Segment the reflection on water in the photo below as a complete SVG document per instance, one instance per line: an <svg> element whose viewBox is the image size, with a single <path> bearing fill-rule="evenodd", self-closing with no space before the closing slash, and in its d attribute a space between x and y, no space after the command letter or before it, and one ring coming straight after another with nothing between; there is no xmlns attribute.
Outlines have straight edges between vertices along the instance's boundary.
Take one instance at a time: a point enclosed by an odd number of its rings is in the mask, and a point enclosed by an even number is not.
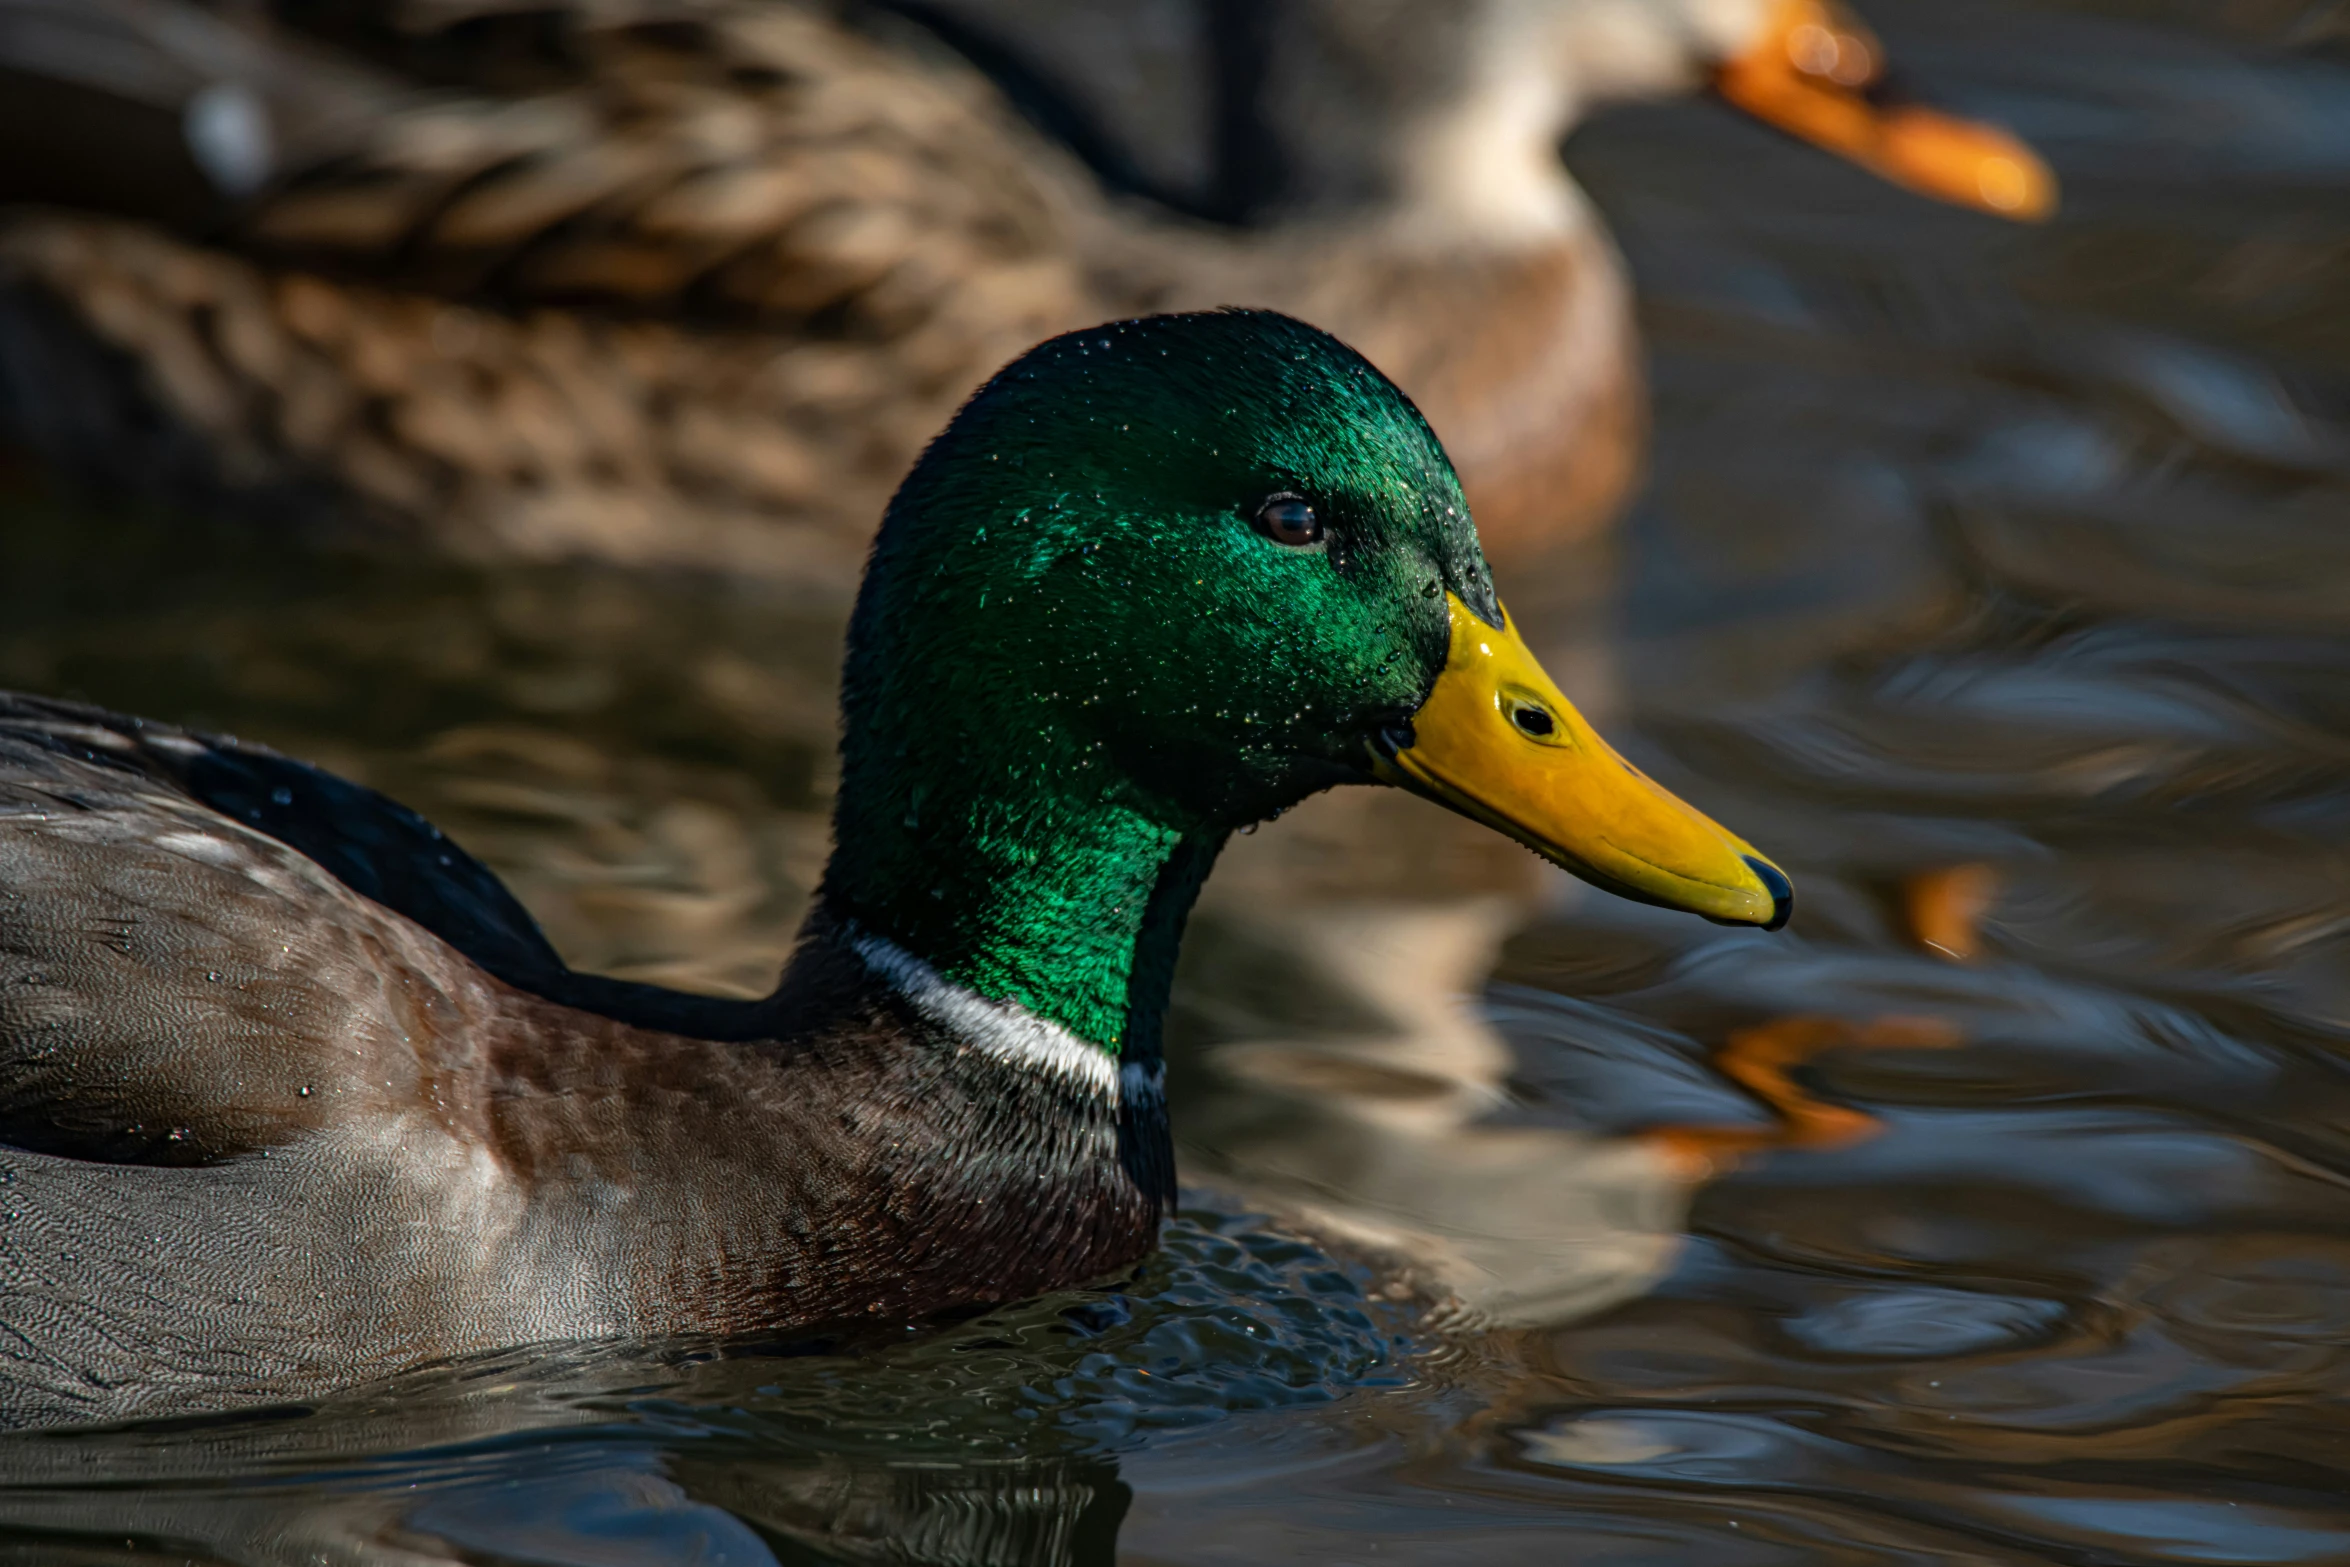
<svg viewBox="0 0 2350 1567"><path fill-rule="evenodd" d="M770 1344L525 1350L425 1371L309 1409L93 1431L21 1434L0 1441L0 1542L86 1533L147 1544L199 1540L229 1559L262 1563L496 1561L623 1563L841 1561L1004 1567L1107 1561L1130 1496L1110 1455L1147 1438L1176 1453L1194 1437L1279 1412L1297 1416L1260 1453L1359 1446L1352 1432L1317 1426L1340 1401L1427 1382L1437 1370L1399 1308L1367 1292L1373 1281L1251 1216L1193 1207L1169 1224L1164 1251L1117 1285L1048 1298L894 1343L904 1332Z"/></svg>
<svg viewBox="0 0 2350 1567"><path fill-rule="evenodd" d="M2067 182L2065 219L2029 232L1918 204L1702 106L1622 112L1570 149L1645 286L1659 424L1652 482L1623 543L1623 594L1532 583L1513 603L1584 606L1537 634L1570 646L1606 629L1641 762L1787 862L1806 898L1789 934L1732 933L1531 877L1412 802L1329 801L1244 842L1205 904L1180 1003L1177 1116L1194 1167L1319 1236L1202 1208L1140 1281L959 1325L921 1343L624 1358L519 1354L274 1422L10 1440L0 1451L0 1541L24 1561L1129 1561L2334 1562L2349 1560L2350 1260L2350 326L2350 77L2332 7L2089 3L2010 8L1872 4L1917 74L2048 150ZM492 575L287 557L270 544L20 502L0 538L0 680L233 728L317 758L422 806L509 875L576 962L705 989L763 989L822 856L835 618L718 587L549 568ZM1440 1004L1501 954L1476 1018Z"/></svg>

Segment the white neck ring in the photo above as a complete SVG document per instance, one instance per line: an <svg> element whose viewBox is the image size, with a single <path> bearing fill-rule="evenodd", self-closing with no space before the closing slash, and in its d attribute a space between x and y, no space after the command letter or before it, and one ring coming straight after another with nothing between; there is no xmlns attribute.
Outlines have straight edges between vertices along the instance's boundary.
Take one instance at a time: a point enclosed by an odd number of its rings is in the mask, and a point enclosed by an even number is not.
<svg viewBox="0 0 2350 1567"><path fill-rule="evenodd" d="M1114 1054L1013 1003L989 999L942 976L928 964L885 938L850 927L845 933L847 945L920 1015L969 1047L1002 1063L1046 1077L1113 1106L1152 1103L1163 1098L1163 1071L1159 1063L1120 1062Z"/></svg>

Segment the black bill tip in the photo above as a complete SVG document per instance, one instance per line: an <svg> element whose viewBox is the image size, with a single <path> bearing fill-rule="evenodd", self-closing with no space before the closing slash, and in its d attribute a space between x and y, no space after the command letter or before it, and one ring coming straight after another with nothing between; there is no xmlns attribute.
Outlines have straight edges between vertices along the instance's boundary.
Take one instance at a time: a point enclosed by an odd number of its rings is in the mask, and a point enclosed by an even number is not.
<svg viewBox="0 0 2350 1567"><path fill-rule="evenodd" d="M1778 931L1790 921L1794 906L1794 891L1788 878L1774 866L1754 856L1742 856L1745 863L1758 877L1772 896L1774 905L1772 918L1760 927L1766 931Z"/></svg>

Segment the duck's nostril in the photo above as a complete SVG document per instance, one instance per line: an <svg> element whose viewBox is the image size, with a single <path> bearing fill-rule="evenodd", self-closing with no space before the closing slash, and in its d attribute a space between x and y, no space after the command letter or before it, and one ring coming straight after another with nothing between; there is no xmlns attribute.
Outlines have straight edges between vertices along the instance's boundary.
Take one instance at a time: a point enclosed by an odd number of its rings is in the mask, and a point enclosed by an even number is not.
<svg viewBox="0 0 2350 1567"><path fill-rule="evenodd" d="M1551 715L1541 708L1527 704L1521 704L1514 707L1511 714L1512 722L1525 734L1538 737L1547 736L1555 732L1556 724Z"/></svg>

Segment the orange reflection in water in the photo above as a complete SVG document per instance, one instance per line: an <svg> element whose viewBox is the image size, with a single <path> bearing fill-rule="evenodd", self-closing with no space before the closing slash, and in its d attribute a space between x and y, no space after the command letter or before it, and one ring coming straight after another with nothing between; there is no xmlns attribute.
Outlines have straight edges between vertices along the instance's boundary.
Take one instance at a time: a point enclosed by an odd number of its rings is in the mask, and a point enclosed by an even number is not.
<svg viewBox="0 0 2350 1567"><path fill-rule="evenodd" d="M1754 1154L1783 1149L1825 1150L1846 1147L1875 1135L1885 1123L1862 1111L1818 1098L1794 1078L1795 1071L1825 1051L1842 1048L1949 1048L1962 1042L1961 1030L1947 1021L1926 1017L1885 1016L1863 1022L1824 1016L1792 1016L1733 1031L1712 1058L1713 1067L1762 1101L1779 1118L1776 1125L1672 1126L1641 1134L1694 1182L1719 1176Z"/></svg>

